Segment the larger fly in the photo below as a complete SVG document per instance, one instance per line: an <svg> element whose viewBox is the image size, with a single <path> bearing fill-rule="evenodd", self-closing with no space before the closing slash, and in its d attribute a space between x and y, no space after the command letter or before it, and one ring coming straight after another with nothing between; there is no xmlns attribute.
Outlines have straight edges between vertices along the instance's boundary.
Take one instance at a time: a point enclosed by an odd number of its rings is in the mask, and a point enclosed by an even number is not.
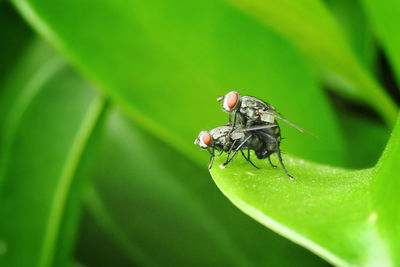
<svg viewBox="0 0 400 267"><path fill-rule="evenodd" d="M232 91L223 96L218 98L217 101L223 101L223 110L229 113L228 125L232 125L232 131L238 124L240 128L241 127L250 127L256 125L268 125L276 123L276 118L286 123L302 132L306 132L312 135L313 134L304 129L281 117L279 113L274 106L259 99L255 97L249 96L240 96L238 92ZM232 112L234 115L233 125L231 120Z"/></svg>

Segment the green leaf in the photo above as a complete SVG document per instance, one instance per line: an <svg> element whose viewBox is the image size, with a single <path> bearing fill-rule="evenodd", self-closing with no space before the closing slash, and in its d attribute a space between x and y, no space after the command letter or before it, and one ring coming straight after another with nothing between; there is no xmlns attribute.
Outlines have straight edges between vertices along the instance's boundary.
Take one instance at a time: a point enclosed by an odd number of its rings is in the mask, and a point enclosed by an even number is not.
<svg viewBox="0 0 400 267"><path fill-rule="evenodd" d="M44 60L35 67L35 72L25 76L27 69L18 70L14 77L27 77L23 80L17 80L17 84L23 86L14 99L14 103L10 107L1 128L2 132L0 171L0 217L7 219L0 220L0 242L3 246L0 257L0 266L61 266L70 261L68 257L74 237L75 227L79 210L79 201L82 188L85 183L97 137L105 104L103 99L92 86L84 82L58 57L54 57L50 60ZM10 82L3 92L7 92L17 85ZM32 65L31 61L27 66L28 70ZM28 58L37 59L34 55Z"/></svg>
<svg viewBox="0 0 400 267"><path fill-rule="evenodd" d="M371 266L394 266L400 259L398 255L400 240L399 232L400 218L398 207L399 173L396 166L400 159L400 119L399 119L384 153L374 169L355 170L338 169L309 162L287 155L284 160L289 172L297 178L291 182L281 169L249 170L247 161L238 158L225 169L213 168L211 173L220 190L240 209L264 225L309 249L334 264L344 266L350 265ZM352 138L354 147L361 156L374 155L370 150L380 149L376 146L386 133L371 122L351 119L346 115L345 126L347 122L351 134L359 138ZM371 140L378 143L373 146L367 144ZM217 159L216 164L222 163L224 157Z"/></svg>
<svg viewBox="0 0 400 267"><path fill-rule="evenodd" d="M239 208L244 212L266 226L295 242L309 249L335 265L344 266L354 265L363 266L389 266L390 259L382 245L384 241L377 235L376 230L370 221L372 212L369 202L369 187L372 169L354 171L323 166L287 155L283 158L288 170L296 179L290 181L281 168L271 169L250 170L248 163L243 159L238 158L224 169L214 167L211 172L214 180L223 193ZM216 166L223 162L224 157L220 157L215 161ZM262 163L255 161L256 165Z"/></svg>
<svg viewBox="0 0 400 267"><path fill-rule="evenodd" d="M359 60L370 72L374 72L374 66L376 58L375 41L371 30L371 26L363 9L359 0L347 1L349 0L325 0L326 3L330 10L336 18L346 38L350 44L355 54Z"/></svg>
<svg viewBox="0 0 400 267"><path fill-rule="evenodd" d="M385 147L391 133L380 123L359 115L353 114L350 112L340 112L342 128L347 130L344 132L347 145L349 149L349 165L353 168L366 168L373 167L377 162Z"/></svg>
<svg viewBox="0 0 400 267"><path fill-rule="evenodd" d="M114 240L134 263L141 266L186 266L190 265L205 266L282 266L282 264L289 266L312 266L323 264L299 247L281 238L263 227L233 207L220 193L213 183L206 170L198 167L165 144L151 137L115 111L110 118L101 151L101 155L96 167L94 185L89 192L87 201L89 209L99 224Z"/></svg>
<svg viewBox="0 0 400 267"><path fill-rule="evenodd" d="M299 156L322 162L343 165L345 161L343 143L334 115L324 94L317 85L299 53L286 41L244 14L234 9L223 1L208 0L199 2L174 0L166 2L161 0L147 1L118 1L106 0L96 1L96 7L90 2L73 0L61 5L57 2L40 0L17 0L13 2L29 23L48 40L55 45L84 73L94 81L139 122L153 133L195 160L204 160L206 156L192 143L200 130L213 128L226 123L227 119L214 99L232 89L246 88L241 93L255 95L274 104L288 119L318 135L318 139L300 135L289 127L284 126L283 134L287 139L284 149ZM386 110L390 112L392 104L388 103ZM375 100L380 103L379 95Z"/></svg>
<svg viewBox="0 0 400 267"><path fill-rule="evenodd" d="M320 0L315 1L303 0L296 1L292 0L267 1L257 0L228 0L237 8L251 15L259 21L272 28L284 36L300 49L313 61L323 68L332 72L347 84L347 87L338 87L335 89L347 89L344 93L350 96L356 97L363 100L376 110L386 121L390 128L394 123L396 118L397 110L396 105L372 76L366 70L357 58L337 22Z"/></svg>
<svg viewBox="0 0 400 267"><path fill-rule="evenodd" d="M368 16L372 24L376 34L384 49L388 56L389 60L393 66L396 76L398 84L400 84L400 54L399 50L400 42L400 38L398 34L398 27L400 20L400 2L396 1L387 0L377 1L365 0L361 0Z"/></svg>
<svg viewBox="0 0 400 267"><path fill-rule="evenodd" d="M99 212L91 213L87 207L84 207L80 222L80 227L78 235L74 258L79 260L84 266L108 267L109 266L138 266L136 259L135 261L134 255L124 250L125 244L113 241L121 236L117 236L118 232L118 228L116 228L117 233L113 231L103 231L107 228L109 220L113 224L113 221L111 217L104 218L106 226L103 224L103 218L96 218L95 215L103 216L104 212ZM126 235L121 238L130 240ZM96 204L97 199L90 203ZM97 206L92 208L97 209ZM124 243L126 241L120 241Z"/></svg>
<svg viewBox="0 0 400 267"><path fill-rule="evenodd" d="M382 239L386 241L385 248L391 256L394 263L400 263L400 257L399 253L400 247L400 212L398 204L400 200L399 192L400 188L400 174L398 167L400 160L400 116L395 128L392 133L391 138L381 158L375 168L373 175L373 179L370 186L373 212L371 214L371 220L377 229Z"/></svg>
<svg viewBox="0 0 400 267"><path fill-rule="evenodd" d="M34 72L37 72L38 65L46 65L50 66L52 61L55 64L61 64L59 56L46 44L42 40L34 39L21 54L21 59L17 62L5 81L0 87L1 88L0 105L0 125L2 129L0 132L0 140L4 139L3 135L6 130L4 126L11 110L16 100L21 94L25 87L38 88L35 84L43 82L41 81L49 75L38 75L34 80L32 76ZM43 74L46 70L51 72L51 69L42 70ZM24 90L28 93L33 90ZM27 84L28 80L31 84ZM2 155L0 152L0 159Z"/></svg>
<svg viewBox="0 0 400 267"><path fill-rule="evenodd" d="M25 47L31 40L32 36L32 32L19 16L14 9L12 5L8 2L0 1L0 25L3 25L0 29L0 37L2 41L0 43L0 84L4 79L10 72L11 66L12 68L20 55L20 51L25 49Z"/></svg>

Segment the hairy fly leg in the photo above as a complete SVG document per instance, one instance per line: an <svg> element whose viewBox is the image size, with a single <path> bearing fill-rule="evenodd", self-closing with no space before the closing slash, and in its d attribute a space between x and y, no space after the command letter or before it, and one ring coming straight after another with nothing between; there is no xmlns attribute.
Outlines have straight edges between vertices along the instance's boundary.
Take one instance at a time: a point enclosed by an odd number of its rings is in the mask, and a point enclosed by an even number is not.
<svg viewBox="0 0 400 267"><path fill-rule="evenodd" d="M282 167L282 168L288 177L292 180L294 180L294 177L288 173L288 171L286 169L281 156L281 152L278 144L277 148L277 152L279 161Z"/></svg>
<svg viewBox="0 0 400 267"><path fill-rule="evenodd" d="M267 157L270 164L274 169L277 168L277 165L273 164L271 160L270 156Z"/></svg>
<svg viewBox="0 0 400 267"><path fill-rule="evenodd" d="M271 159L270 156L274 153L276 152L274 151L261 151L261 153L257 156L261 159L267 158L271 167L275 169L276 167L277 169L277 165L273 164Z"/></svg>
<svg viewBox="0 0 400 267"><path fill-rule="evenodd" d="M241 147L253 136L249 135L250 136L246 137L244 141L240 144L239 145L234 151L231 157L228 159L227 160L224 164L223 162L223 166L226 166L233 158L240 149L241 151Z"/></svg>
<svg viewBox="0 0 400 267"><path fill-rule="evenodd" d="M208 150L210 154L210 158L208 166L209 170L210 169L212 168L215 156L215 148L213 147L212 149L208 148L207 150Z"/></svg>
<svg viewBox="0 0 400 267"><path fill-rule="evenodd" d="M227 126L233 125L232 124L231 118L232 116L232 112L229 112L228 115L228 121Z"/></svg>
<svg viewBox="0 0 400 267"><path fill-rule="evenodd" d="M259 169L261 168L258 167L251 161L250 156L250 151L249 149L247 150L248 152L247 158L246 156L243 151L244 150L240 150L241 152L241 153L246 160L256 168Z"/></svg>
<svg viewBox="0 0 400 267"><path fill-rule="evenodd" d="M236 126L238 114L237 116L238 111L237 113L237 111L233 111L234 115L234 117L231 132L230 130L230 134L234 129ZM230 115L232 112L229 112Z"/></svg>
<svg viewBox="0 0 400 267"><path fill-rule="evenodd" d="M262 135L269 139L276 144L276 150L280 164L281 164L282 168L287 176L292 180L294 179L294 177L288 173L283 162L280 149L278 140L273 136L269 134L264 132L260 132Z"/></svg>
<svg viewBox="0 0 400 267"><path fill-rule="evenodd" d="M234 148L235 145L237 141L237 138L236 141L235 139L227 152L227 161L228 159L229 158L233 148Z"/></svg>

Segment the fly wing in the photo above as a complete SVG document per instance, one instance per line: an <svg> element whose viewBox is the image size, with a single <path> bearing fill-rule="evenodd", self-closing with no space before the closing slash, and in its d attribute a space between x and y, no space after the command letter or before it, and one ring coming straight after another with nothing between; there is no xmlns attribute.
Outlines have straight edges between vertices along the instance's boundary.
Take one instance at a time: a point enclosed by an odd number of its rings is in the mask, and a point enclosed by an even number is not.
<svg viewBox="0 0 400 267"><path fill-rule="evenodd" d="M317 136L312 133L302 128L287 120L283 118L274 112L268 112L262 111L266 113L267 113L276 118L284 122L300 131L300 132L307 133L315 137Z"/></svg>
<svg viewBox="0 0 400 267"><path fill-rule="evenodd" d="M240 130L244 132L250 131L254 131L258 130L267 129L273 128L279 126L275 124L276 125L262 125L254 126L242 129Z"/></svg>

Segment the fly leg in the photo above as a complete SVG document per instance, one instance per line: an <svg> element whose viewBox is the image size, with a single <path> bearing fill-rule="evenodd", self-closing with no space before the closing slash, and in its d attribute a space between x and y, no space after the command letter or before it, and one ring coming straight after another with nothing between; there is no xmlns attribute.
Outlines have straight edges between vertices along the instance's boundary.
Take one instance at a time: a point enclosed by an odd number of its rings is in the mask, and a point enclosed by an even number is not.
<svg viewBox="0 0 400 267"><path fill-rule="evenodd" d="M277 152L279 161L283 169L286 174L290 179L290 180L294 180L294 177L293 176L289 174L284 165L281 155L281 153L278 142L275 140L277 144Z"/></svg>
<svg viewBox="0 0 400 267"><path fill-rule="evenodd" d="M210 154L210 158L208 166L209 170L210 169L212 168L215 156L214 149L215 151L214 146L211 151L208 147L208 150Z"/></svg>
<svg viewBox="0 0 400 267"><path fill-rule="evenodd" d="M231 130L229 131L228 135L229 137L232 132L233 132L236 125L237 117L237 111L235 111L234 114L234 118ZM231 113L233 112L229 112L229 120L228 125L231 125Z"/></svg>
<svg viewBox="0 0 400 267"><path fill-rule="evenodd" d="M246 158L246 156L243 151L244 150L240 150L241 152L241 153L245 159L255 167L255 168L260 169L259 167L258 167L251 161L250 156L250 150L248 150L248 154Z"/></svg>
<svg viewBox="0 0 400 267"><path fill-rule="evenodd" d="M235 143L236 145L237 140L238 139L234 140L232 144L227 152L227 159L228 159L232 151L232 148L233 150Z"/></svg>
<svg viewBox="0 0 400 267"><path fill-rule="evenodd" d="M229 112L228 115L228 124L226 125L230 126L232 124L231 117L232 112Z"/></svg>
<svg viewBox="0 0 400 267"><path fill-rule="evenodd" d="M270 164L274 169L277 168L277 165L274 165L271 160L270 157L271 156L268 156L268 160Z"/></svg>
<svg viewBox="0 0 400 267"><path fill-rule="evenodd" d="M268 151L267 153L263 155L263 158L266 158L264 157L268 158L268 160L272 168L274 168L274 169L278 167L274 164L272 162L270 158L270 155L274 152L272 151Z"/></svg>
<svg viewBox="0 0 400 267"><path fill-rule="evenodd" d="M234 116L234 118L232 126L232 131L236 125L237 119L237 111L235 111Z"/></svg>
<svg viewBox="0 0 400 267"><path fill-rule="evenodd" d="M280 164L281 164L282 168L287 176L292 180L294 179L294 177L288 173L288 172L285 167L281 156L281 152L279 146L279 144L276 138L264 132L261 133L261 134L273 141L276 145L276 150Z"/></svg>
<svg viewBox="0 0 400 267"><path fill-rule="evenodd" d="M224 164L223 162L223 166L226 166L233 158L236 154L241 148L252 136L250 134L249 136L245 138L245 139L234 151L231 157L227 159L227 160Z"/></svg>

